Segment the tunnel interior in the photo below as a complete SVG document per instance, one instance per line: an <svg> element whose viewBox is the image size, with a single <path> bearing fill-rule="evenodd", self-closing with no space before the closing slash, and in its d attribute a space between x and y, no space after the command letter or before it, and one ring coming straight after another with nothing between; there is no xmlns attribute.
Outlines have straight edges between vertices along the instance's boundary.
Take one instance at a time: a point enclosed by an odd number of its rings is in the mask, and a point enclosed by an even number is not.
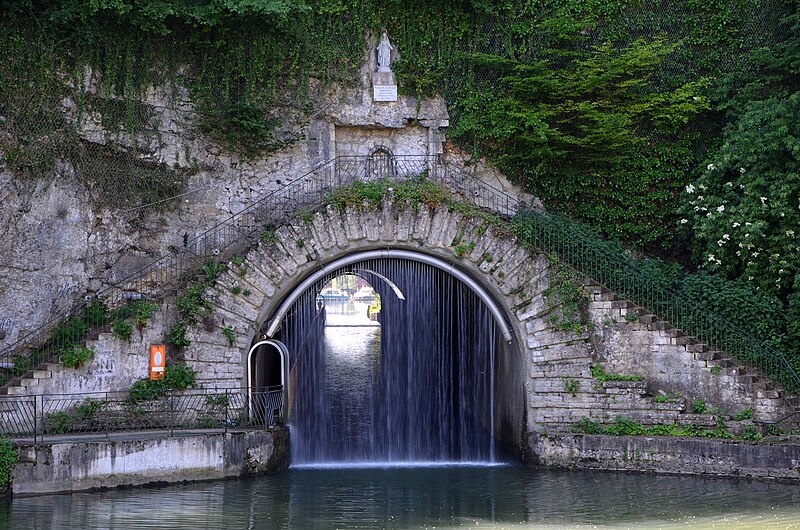
<svg viewBox="0 0 800 530"><path fill-rule="evenodd" d="M480 296L447 270L409 259L383 258L358 261L328 272L297 296L286 314L276 337L289 351L289 419L292 431L292 463L395 462L497 462L519 457L524 413L523 361L517 341L507 342L494 316ZM279 380L280 356L265 350L251 359L251 384L257 388L268 388ZM378 304L364 296L373 289Z"/></svg>

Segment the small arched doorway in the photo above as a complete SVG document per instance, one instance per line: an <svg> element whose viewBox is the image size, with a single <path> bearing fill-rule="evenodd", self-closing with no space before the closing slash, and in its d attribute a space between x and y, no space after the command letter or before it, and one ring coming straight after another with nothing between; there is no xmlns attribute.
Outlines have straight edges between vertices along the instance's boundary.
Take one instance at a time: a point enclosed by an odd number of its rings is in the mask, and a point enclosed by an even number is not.
<svg viewBox="0 0 800 530"><path fill-rule="evenodd" d="M290 405L288 368L289 358L288 350L284 344L277 340L271 339L259 341L251 347L248 356L248 376L249 416L252 423L260 425L270 425L278 423L285 423L287 410Z"/></svg>
<svg viewBox="0 0 800 530"><path fill-rule="evenodd" d="M376 179L393 178L396 176L394 155L386 146L379 146L371 152L367 160L366 174L368 179Z"/></svg>

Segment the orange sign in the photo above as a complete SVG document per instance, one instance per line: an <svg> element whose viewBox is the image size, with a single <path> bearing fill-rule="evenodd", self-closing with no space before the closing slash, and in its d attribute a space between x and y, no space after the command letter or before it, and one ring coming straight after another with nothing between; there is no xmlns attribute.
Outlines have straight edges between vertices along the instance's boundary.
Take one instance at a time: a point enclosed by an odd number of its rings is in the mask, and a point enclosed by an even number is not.
<svg viewBox="0 0 800 530"><path fill-rule="evenodd" d="M151 380L156 380L161 379L165 376L166 346L164 345L150 345L150 369L149 376Z"/></svg>

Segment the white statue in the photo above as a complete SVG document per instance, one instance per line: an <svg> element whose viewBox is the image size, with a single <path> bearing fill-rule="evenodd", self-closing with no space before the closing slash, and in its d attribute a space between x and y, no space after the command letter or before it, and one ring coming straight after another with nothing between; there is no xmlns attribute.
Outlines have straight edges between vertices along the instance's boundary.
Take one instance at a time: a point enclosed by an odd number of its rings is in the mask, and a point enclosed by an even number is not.
<svg viewBox="0 0 800 530"><path fill-rule="evenodd" d="M383 33L377 48L377 52L378 72L391 72L391 52L394 48L391 44L386 32Z"/></svg>

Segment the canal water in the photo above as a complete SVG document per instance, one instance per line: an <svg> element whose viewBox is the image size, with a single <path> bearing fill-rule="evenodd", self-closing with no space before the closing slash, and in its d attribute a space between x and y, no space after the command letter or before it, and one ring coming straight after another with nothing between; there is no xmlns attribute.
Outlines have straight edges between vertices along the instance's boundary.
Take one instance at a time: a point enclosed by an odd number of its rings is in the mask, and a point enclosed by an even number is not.
<svg viewBox="0 0 800 530"><path fill-rule="evenodd" d="M420 271L415 272L417 291L431 293L448 310L444 315L422 305L407 305L384 290L383 307L394 311L391 322L384 313L381 327L367 318L367 305L348 302L326 307L326 327L319 326L313 297L295 323L296 330L316 328L318 335L297 332L295 367L296 396L292 433L293 466L287 471L264 477L226 481L15 499L0 508L0 529L193 529L510 528L800 528L800 486L757 481L526 468L500 451L496 438L499 386L507 392L513 377L495 375L496 361L505 354L498 348L492 321L468 296L464 298L446 282L437 293L438 276L426 284ZM410 298L416 289L399 275L398 284ZM448 321L460 322L457 328L441 326ZM444 340L446 332L460 340ZM448 406L455 400L464 406Z"/></svg>
<svg viewBox="0 0 800 530"><path fill-rule="evenodd" d="M220 529L493 528L748 528L800 528L800 487L789 485L741 480L530 469L518 466L471 467L445 466L438 467L354 469L350 468L294 469L271 476L242 480L16 499L0 515L0 527L19 529Z"/></svg>

